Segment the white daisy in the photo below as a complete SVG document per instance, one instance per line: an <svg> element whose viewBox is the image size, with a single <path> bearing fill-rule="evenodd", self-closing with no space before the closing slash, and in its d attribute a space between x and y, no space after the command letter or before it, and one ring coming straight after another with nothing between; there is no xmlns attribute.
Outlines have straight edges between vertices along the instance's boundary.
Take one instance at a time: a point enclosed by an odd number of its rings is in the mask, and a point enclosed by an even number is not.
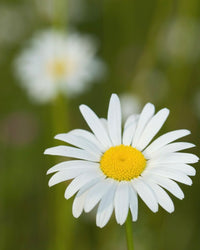
<svg viewBox="0 0 200 250"><path fill-rule="evenodd" d="M45 154L76 158L79 160L71 160L60 163L48 170L47 174L54 173L49 182L49 187L61 182L73 179L65 191L65 198L68 199L76 194L73 204L73 216L78 217L81 215L82 211L89 212L99 203L97 211L96 222L97 226L104 227L109 220L114 210L117 223L123 224L126 220L129 209L132 215L132 220L136 222L138 215L138 195L153 212L158 212L158 204L170 213L174 211L174 204L165 189L181 200L184 198L183 192L175 181L189 185L193 184L189 176L195 175L195 169L187 164L198 162L198 157L193 154L176 152L189 148L194 147L194 144L183 142L173 142L176 140L189 134L190 131L183 129L166 133L150 143L162 126L169 115L169 110L165 108L155 114L155 109L153 104L147 102L140 115L132 115L127 118L122 132L120 100L117 95L113 94L110 100L107 119L99 119L91 109L85 105L80 105L80 111L93 133L80 129L76 129L64 134L58 134L55 138L71 144L76 147L66 146L57 146L46 150Z"/></svg>
<svg viewBox="0 0 200 250"><path fill-rule="evenodd" d="M96 47L93 40L86 36L82 36L76 33L65 34L58 31L52 31L48 30L36 34L31 43L30 47L24 50L20 56L17 59L15 63L17 74L22 84L28 91L30 96L35 100L39 102L46 102L56 97L59 92L67 94L68 96L77 94L87 89L89 82L100 76L103 72L103 64L95 57L96 51Z"/></svg>

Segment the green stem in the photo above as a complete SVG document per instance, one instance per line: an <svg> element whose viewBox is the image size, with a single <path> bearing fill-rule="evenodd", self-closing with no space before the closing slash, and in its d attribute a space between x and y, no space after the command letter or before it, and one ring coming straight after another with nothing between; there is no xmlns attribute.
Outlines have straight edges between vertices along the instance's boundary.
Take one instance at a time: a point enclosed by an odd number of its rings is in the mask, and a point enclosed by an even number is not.
<svg viewBox="0 0 200 250"><path fill-rule="evenodd" d="M74 225L71 210L72 205L72 201L66 201L63 196L64 189L66 188L66 183L60 183L56 188L54 192L53 202L54 206L54 230L50 248L50 250L64 250L73 248L73 233ZM66 132L68 128L67 101L60 93L57 97L52 104L53 135L60 133ZM60 162L63 160L59 157L56 157L56 163Z"/></svg>
<svg viewBox="0 0 200 250"><path fill-rule="evenodd" d="M134 250L133 239L133 234L132 221L130 212L129 212L125 225L126 229L126 233L127 247L128 250Z"/></svg>
<svg viewBox="0 0 200 250"><path fill-rule="evenodd" d="M55 0L53 1L54 5L54 10L53 25L54 29L65 30L67 25L67 2L69 1L65 0Z"/></svg>

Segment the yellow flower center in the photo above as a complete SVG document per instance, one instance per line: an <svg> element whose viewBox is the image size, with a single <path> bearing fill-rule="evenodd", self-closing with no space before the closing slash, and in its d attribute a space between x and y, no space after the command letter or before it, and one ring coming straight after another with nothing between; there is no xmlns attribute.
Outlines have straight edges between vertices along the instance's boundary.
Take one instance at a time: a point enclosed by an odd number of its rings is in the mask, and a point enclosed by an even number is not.
<svg viewBox="0 0 200 250"><path fill-rule="evenodd" d="M145 168L146 164L146 160L141 152L135 148L131 146L120 145L118 146L112 147L107 150L103 155L100 162L100 167L103 172L107 177L112 178L119 181L129 181L134 178L138 177L143 171Z"/></svg>
<svg viewBox="0 0 200 250"><path fill-rule="evenodd" d="M51 68L52 74L56 77L60 77L64 75L65 75L66 71L66 62L63 60L56 60L52 63Z"/></svg>
<svg viewBox="0 0 200 250"><path fill-rule="evenodd" d="M75 61L59 58L55 58L55 59L47 64L47 70L51 76L57 79L61 78L68 74L68 75L74 72L76 68L77 65L76 65Z"/></svg>

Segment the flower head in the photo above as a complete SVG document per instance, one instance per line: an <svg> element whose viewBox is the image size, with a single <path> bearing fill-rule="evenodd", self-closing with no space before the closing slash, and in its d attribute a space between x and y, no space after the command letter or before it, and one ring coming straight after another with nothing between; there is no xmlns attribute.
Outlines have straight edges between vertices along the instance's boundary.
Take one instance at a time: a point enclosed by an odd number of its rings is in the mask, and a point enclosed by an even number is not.
<svg viewBox="0 0 200 250"><path fill-rule="evenodd" d="M54 173L49 182L49 187L61 182L73 179L65 191L65 198L68 199L76 194L73 204L73 216L78 217L81 215L82 211L89 212L99 203L97 211L96 222L97 226L102 227L106 225L110 218L114 209L116 220L119 224L123 224L126 220L129 209L132 215L132 220L136 222L138 215L138 195L153 212L158 212L158 204L170 213L174 211L174 206L172 201L165 189L181 200L184 198L183 192L175 181L189 185L193 184L189 176L195 175L195 169L187 164L198 162L198 157L190 153L176 152L189 148L194 147L194 144L183 142L174 142L174 141L191 133L184 129L169 132L159 137L155 141L151 142L162 126L169 115L169 110L165 108L155 114L155 109L153 104L147 102L140 115L130 115L126 121L122 131L120 102L117 94L112 94L110 101L107 119L99 119L91 109L85 105L80 105L80 111L93 133L80 129L71 130L69 133L56 135L55 138L66 142L76 147L66 146L59 146L47 149L44 154L56 155L76 158L79 160L71 160L60 163L48 170L47 174Z"/></svg>
<svg viewBox="0 0 200 250"><path fill-rule="evenodd" d="M57 96L60 92L68 95L68 96L77 94L83 91L88 87L88 83L98 77L103 73L103 64L95 57L96 49L94 42L91 38L74 33L65 34L58 31L43 31L42 33L36 34L32 41L31 46L23 51L21 55L17 59L15 63L17 73L23 85L28 91L30 96L35 100L39 102L46 102L51 100Z"/></svg>

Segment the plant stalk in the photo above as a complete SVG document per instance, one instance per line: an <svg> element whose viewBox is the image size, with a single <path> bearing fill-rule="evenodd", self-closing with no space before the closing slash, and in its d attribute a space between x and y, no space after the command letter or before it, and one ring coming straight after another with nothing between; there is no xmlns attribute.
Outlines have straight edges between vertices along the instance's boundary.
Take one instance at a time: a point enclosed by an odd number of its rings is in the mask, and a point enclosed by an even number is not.
<svg viewBox="0 0 200 250"><path fill-rule="evenodd" d="M127 250L134 250L133 237L133 232L132 221L130 211L129 214L128 214L126 222L125 221L126 232L127 248Z"/></svg>

